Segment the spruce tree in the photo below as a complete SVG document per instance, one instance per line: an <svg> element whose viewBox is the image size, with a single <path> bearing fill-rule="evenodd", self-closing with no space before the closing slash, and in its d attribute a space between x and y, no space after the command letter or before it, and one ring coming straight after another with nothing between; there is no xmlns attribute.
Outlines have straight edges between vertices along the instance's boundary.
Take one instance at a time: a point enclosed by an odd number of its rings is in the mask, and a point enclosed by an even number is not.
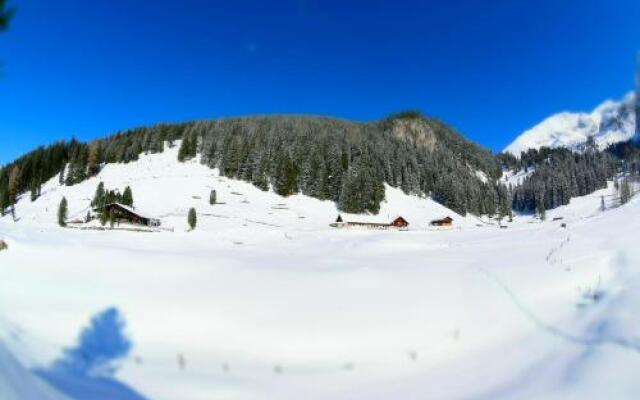
<svg viewBox="0 0 640 400"><path fill-rule="evenodd" d="M39 196L40 192L40 185L39 181L35 178L33 178L31 183L30 192L30 198L33 203Z"/></svg>
<svg viewBox="0 0 640 400"><path fill-rule="evenodd" d="M20 169L16 164L11 170L9 177L9 182L8 186L9 194L9 202L12 207L17 201L17 197L19 189L20 179Z"/></svg>
<svg viewBox="0 0 640 400"><path fill-rule="evenodd" d="M127 185L122 196L122 204L132 207L134 203L133 202L133 197L131 188Z"/></svg>
<svg viewBox="0 0 640 400"><path fill-rule="evenodd" d="M187 160L192 158L196 154L193 154L194 146L197 145L197 142L194 144L189 132L185 132L182 139L180 147L178 153L178 161L183 162Z"/></svg>
<svg viewBox="0 0 640 400"><path fill-rule="evenodd" d="M0 216L5 216L6 212L6 210L9 206L9 199L8 188L4 187L0 185Z"/></svg>
<svg viewBox="0 0 640 400"><path fill-rule="evenodd" d="M88 176L93 176L98 174L100 165L101 153L101 147L100 142L92 142L89 146L87 165L87 170Z"/></svg>
<svg viewBox="0 0 640 400"><path fill-rule="evenodd" d="M104 203L107 204L111 204L117 202L116 196L114 191L112 190L107 190L105 194L105 198Z"/></svg>
<svg viewBox="0 0 640 400"><path fill-rule="evenodd" d="M209 201L210 205L215 205L217 201L217 195L216 190L211 190L210 195Z"/></svg>
<svg viewBox="0 0 640 400"><path fill-rule="evenodd" d="M198 136L196 133L192 133L189 143L189 157L192 158L196 156L197 155L198 141Z"/></svg>
<svg viewBox="0 0 640 400"><path fill-rule="evenodd" d="M267 175L262 164L260 164L253 172L251 182L255 186L263 191L269 191L269 183Z"/></svg>
<svg viewBox="0 0 640 400"><path fill-rule="evenodd" d="M104 206L106 197L105 196L105 187L103 182L100 182L97 187L91 205L94 207L99 208Z"/></svg>
<svg viewBox="0 0 640 400"><path fill-rule="evenodd" d="M295 164L290 157L283 155L279 160L279 164L277 167L277 173L275 183L275 192L282 196L288 196L298 192L298 170Z"/></svg>
<svg viewBox="0 0 640 400"><path fill-rule="evenodd" d="M627 179L623 179L621 184L620 187L620 198L621 204L625 204L629 201L631 197L631 193L629 183Z"/></svg>
<svg viewBox="0 0 640 400"><path fill-rule="evenodd" d="M66 166L64 163L62 167L60 170L58 178L58 181L60 185L63 185L65 181L65 172Z"/></svg>
<svg viewBox="0 0 640 400"><path fill-rule="evenodd" d="M192 231L193 230L194 230L197 224L197 214L195 208L190 208L189 212L188 213L188 223Z"/></svg>
<svg viewBox="0 0 640 400"><path fill-rule="evenodd" d="M102 226L105 226L109 218L109 213L104 209L102 209L99 215L100 219L100 222Z"/></svg>
<svg viewBox="0 0 640 400"><path fill-rule="evenodd" d="M67 201L65 197L63 197L59 205L58 212L58 222L59 226L64 227L66 226L67 215L68 211L68 205Z"/></svg>
<svg viewBox="0 0 640 400"><path fill-rule="evenodd" d="M538 215L541 221L545 221L546 219L546 209L543 201L540 201L539 200L537 209Z"/></svg>

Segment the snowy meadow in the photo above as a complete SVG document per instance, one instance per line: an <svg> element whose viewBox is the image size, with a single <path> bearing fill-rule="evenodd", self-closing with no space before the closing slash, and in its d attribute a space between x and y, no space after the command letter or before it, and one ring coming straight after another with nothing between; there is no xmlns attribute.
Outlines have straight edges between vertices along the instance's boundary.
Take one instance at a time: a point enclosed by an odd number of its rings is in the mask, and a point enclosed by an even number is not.
<svg viewBox="0 0 640 400"><path fill-rule="evenodd" d="M37 399L248 399L536 399L633 398L640 390L636 377L640 362L638 311L640 307L640 250L635 236L640 227L640 202L634 200L621 207L613 207L613 188L604 189L548 212L546 222L521 214L503 228L495 221L459 215L429 199L407 195L388 186L378 217L341 215L345 218L387 222L401 214L410 223L408 231L348 230L329 227L338 215L334 203L298 195L285 198L224 177L195 160L177 165L175 149L143 157L133 164L108 164L99 175L74 186L60 186L55 178L44 185L40 199L31 203L26 195L16 205L16 222L8 215L0 220L0 237L9 247L0 253L0 361L13 376L0 377L0 392L8 398ZM56 211L62 195L68 199L70 219L86 214L99 181L109 188L132 187L136 208L162 220L161 229L148 232L62 228L56 224ZM430 228L431 219L453 217L453 229ZM199 225L191 232L186 221L190 207L197 209ZM209 192L216 189L219 204L209 205ZM600 210L602 195L607 199L607 210Z"/></svg>

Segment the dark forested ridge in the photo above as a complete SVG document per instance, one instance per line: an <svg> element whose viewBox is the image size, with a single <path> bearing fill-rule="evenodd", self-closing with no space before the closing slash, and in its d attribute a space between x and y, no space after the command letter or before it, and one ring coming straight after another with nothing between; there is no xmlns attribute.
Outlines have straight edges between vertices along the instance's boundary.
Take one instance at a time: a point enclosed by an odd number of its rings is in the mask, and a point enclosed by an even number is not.
<svg viewBox="0 0 640 400"><path fill-rule="evenodd" d="M443 123L414 114L401 114L376 123L357 123L319 117L266 117L227 119L213 122L196 123L192 128L202 140L200 148L203 162L211 167L218 167L223 175L248 181L265 190L270 184L277 193L285 196L299 192L316 198L336 201L340 209L351 212L378 212L380 201L384 199L384 182L412 194L431 195L438 201L460 213L493 214L499 205L498 187L493 183L501 174L499 163L491 153L469 142ZM486 184L474 172L481 171L489 178Z"/></svg>
<svg viewBox="0 0 640 400"><path fill-rule="evenodd" d="M519 211L536 211L540 212L560 206L569 204L571 198L589 194L599 189L605 188L608 180L612 179L616 170L616 163L614 157L605 152L574 153L566 149L556 149L548 154L546 158L529 167L535 170L524 182L513 189L513 209Z"/></svg>
<svg viewBox="0 0 640 400"><path fill-rule="evenodd" d="M41 184L57 175L61 183L74 185L98 173L105 163L132 163L142 154L163 152L166 146L180 145L177 162L184 162L200 154L202 163L212 168L219 168L221 175L250 182L263 190L271 189L283 196L300 193L319 199L335 201L340 210L356 213L377 213L385 195L384 184L402 189L405 193L428 196L457 212L481 215L508 215L511 210L528 211L553 208L568 203L572 197L588 194L606 185L606 181L623 169L638 170L637 146L619 145L604 152L588 149L582 153L573 153L565 149L530 150L517 158L507 154L496 155L467 140L444 123L415 112L404 112L369 124L321 117L293 116L248 117L161 125L132 129L101 139L85 143L73 140L39 148L0 169L0 209L3 213L13 205L20 194L30 192L32 201L37 201ZM508 188L498 182L504 169L535 171L517 186Z"/></svg>
<svg viewBox="0 0 640 400"><path fill-rule="evenodd" d="M201 154L203 164L220 169L222 175L247 181L264 190L271 189L284 196L301 193L317 198L335 201L341 210L357 213L368 212L377 213L384 196L384 182L407 193L432 196L436 200L460 213L492 214L508 208L508 195L496 182L501 174L500 164L492 153L467 140L443 123L414 112L393 115L374 123L361 123L321 117L285 116L249 117L162 125L133 129L87 143L81 143L75 140L37 149L0 169L0 205L3 210L14 203L18 194L33 190L36 199L40 184L59 174L60 181L68 185L76 184L97 173L104 163L125 163L137 160L140 154L163 152L165 147L181 139L178 160L185 161Z"/></svg>
<svg viewBox="0 0 640 400"><path fill-rule="evenodd" d="M531 172L528 177L514 187L510 188L513 209L517 211L544 213L545 210L568 204L571 198L592 193L607 186L607 181L619 176L625 179L631 176L637 176L640 171L640 151L636 143L632 141L615 144L603 151L598 151L591 140L581 152L573 152L565 148L552 148L531 149L523 153L517 158L509 154L499 154L498 156L505 169L516 171L521 170Z"/></svg>

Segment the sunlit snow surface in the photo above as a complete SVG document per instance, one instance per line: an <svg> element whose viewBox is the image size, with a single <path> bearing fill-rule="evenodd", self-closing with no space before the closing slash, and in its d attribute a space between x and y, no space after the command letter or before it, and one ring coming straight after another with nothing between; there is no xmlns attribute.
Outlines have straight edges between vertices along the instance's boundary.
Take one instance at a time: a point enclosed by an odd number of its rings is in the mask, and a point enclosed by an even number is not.
<svg viewBox="0 0 640 400"><path fill-rule="evenodd" d="M631 139L635 135L636 123L635 109L636 105L634 93L630 93L619 101L607 100L589 113L563 112L553 115L520 135L504 150L517 156L528 149L536 149L544 146L553 148L564 147L579 150L584 146L591 135L594 139L595 143L602 150L609 145Z"/></svg>
<svg viewBox="0 0 640 400"><path fill-rule="evenodd" d="M640 391L640 290L639 201L600 212L600 199L604 194L607 207L616 205L610 189L572 200L571 205L550 211L544 224L529 216L519 216L505 229L473 217L462 218L430 200L407 196L389 187L379 220L389 220L399 214L412 223L408 232L339 230L328 227L338 215L333 204L299 196L284 198L223 177L196 162L175 164L176 148L159 155L144 156L138 163L107 166L99 177L73 187L58 187L56 178L44 186L42 198L32 204L26 196L17 206L18 223L7 217L0 219L0 236L10 247L0 254L0 399L69 399L70 388L60 387L46 373L71 350L83 349L81 337L108 310L117 310L117 322L96 331L112 333L118 351L100 350L100 354L119 355L105 368L91 368L82 376L83 393L90 393L92 380L107 379L119 389L146 399L353 399L634 399ZM69 201L71 215L83 216L100 179L109 188L132 187L136 206L163 219L163 227L174 232L84 231L56 227L56 208L63 194ZM428 221L448 215L454 217L454 230L429 230ZM187 232L187 208L196 207L200 216L196 231ZM216 188L220 205L208 206L209 190Z"/></svg>

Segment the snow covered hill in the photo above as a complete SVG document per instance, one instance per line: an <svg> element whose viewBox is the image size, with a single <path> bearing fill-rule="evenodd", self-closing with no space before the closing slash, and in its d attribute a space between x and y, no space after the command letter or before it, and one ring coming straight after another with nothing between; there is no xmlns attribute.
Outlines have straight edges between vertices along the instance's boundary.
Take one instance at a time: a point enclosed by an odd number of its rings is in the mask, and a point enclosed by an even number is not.
<svg viewBox="0 0 640 400"><path fill-rule="evenodd" d="M36 202L30 203L27 192L18 205L20 221L26 224L56 224L56 210L63 195L67 198L69 205L69 220L82 219L90 208L90 204L99 182L104 182L106 189L117 189L121 191L127 186L132 187L136 207L142 212L161 219L164 228L184 231L187 227L187 213L190 207L196 208L200 215L200 231L228 232L251 226L256 229L278 226L305 230L326 228L341 214L345 220L388 222L400 214L409 221L412 228L425 229L431 220L449 215L454 218L456 227L474 225L479 220L472 216L463 217L430 199L405 195L401 190L386 186L386 200L382 203L380 214L372 216L339 213L334 202L322 201L302 195L283 197L271 191L265 192L249 183L220 176L217 170L208 168L195 159L182 163L176 162L179 143L172 148L168 148L162 153L151 155L143 155L139 161L127 164L107 164L99 175L72 187L60 186L55 177L42 186L42 197ZM209 203L210 190L216 190L218 204L212 207Z"/></svg>
<svg viewBox="0 0 640 400"><path fill-rule="evenodd" d="M523 133L503 150L516 155L531 148L550 147L564 147L579 150L585 145L589 137L593 136L597 145L601 149L611 144L628 140L635 135L635 97L632 92L619 101L608 100L600 105L590 113L563 112L552 116Z"/></svg>
<svg viewBox="0 0 640 400"><path fill-rule="evenodd" d="M530 216L517 216L504 230L493 221L458 216L431 200L407 195L388 187L380 216L362 218L387 221L399 213L411 223L409 231L372 231L329 228L338 214L334 204L301 196L283 197L222 176L196 162L175 163L175 149L144 157L132 164L108 164L99 176L72 187L59 186L55 178L44 185L42 197L32 203L27 193L17 204L15 223L9 216L0 219L0 236L10 247L0 254L0 374L16 370L26 378L9 382L22 388L34 379L66 400L131 399L167 400L234 399L241 400L288 399L375 400L404 398L441 399L574 399L597 398L634 399L640 389L636 376L640 363L637 310L640 305L640 256L635 232L640 230L640 201L617 208L611 187L549 211L544 223ZM72 216L84 216L99 180L109 188L132 187L135 207L161 219L166 230L155 232L63 229L56 225L56 209L63 195L68 199ZM454 218L454 230L431 230L428 221L448 214ZM196 231L187 231L187 208L196 207L199 219ZM105 368L86 368L96 354L114 358ZM208 205L210 189L216 188L220 204ZM60 364L82 374L59 375ZM13 390L3 400L24 399ZM602 195L608 210L599 211Z"/></svg>

